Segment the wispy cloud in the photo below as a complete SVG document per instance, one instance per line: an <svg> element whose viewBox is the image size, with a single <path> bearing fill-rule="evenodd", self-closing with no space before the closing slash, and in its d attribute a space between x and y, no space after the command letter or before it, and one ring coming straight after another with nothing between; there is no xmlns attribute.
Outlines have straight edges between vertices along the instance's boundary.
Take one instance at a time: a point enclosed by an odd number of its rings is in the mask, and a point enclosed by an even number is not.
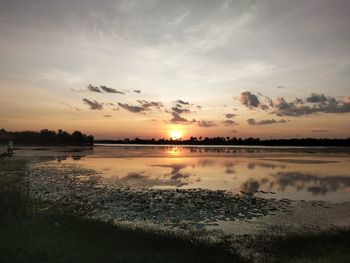
<svg viewBox="0 0 350 263"><path fill-rule="evenodd" d="M105 92L106 93L111 93L124 95L125 93L121 91L119 91L113 88L108 87L103 85L99 86L94 86L90 84L87 86L87 90L92 92L101 93Z"/></svg>
<svg viewBox="0 0 350 263"><path fill-rule="evenodd" d="M208 128L217 126L214 122L210 121L200 120L202 121L197 121L197 125L200 127L204 128Z"/></svg>
<svg viewBox="0 0 350 263"><path fill-rule="evenodd" d="M72 110L79 111L81 111L80 108L76 107L77 106L72 106L66 103L60 103L63 105L67 107Z"/></svg>
<svg viewBox="0 0 350 263"><path fill-rule="evenodd" d="M126 103L122 103L118 102L118 106L124 109L125 110L126 110L133 113L141 113L147 110L148 109L141 106L134 105L130 105Z"/></svg>
<svg viewBox="0 0 350 263"><path fill-rule="evenodd" d="M234 121L230 119L228 119L223 121L222 120L222 124L226 126L233 126L238 124Z"/></svg>
<svg viewBox="0 0 350 263"><path fill-rule="evenodd" d="M228 119L235 118L233 117L237 116L237 114L227 113L229 114L225 114L225 117Z"/></svg>
<svg viewBox="0 0 350 263"><path fill-rule="evenodd" d="M92 86L94 85L89 84L87 87L88 90L92 92L102 93L101 89L97 86Z"/></svg>
<svg viewBox="0 0 350 263"><path fill-rule="evenodd" d="M100 86L101 90L102 90L107 93L111 93L120 94L124 95L126 93L117 90L113 88L110 88L106 86Z"/></svg>
<svg viewBox="0 0 350 263"><path fill-rule="evenodd" d="M255 119L251 118L249 119L247 119L248 124L250 125L257 126L264 125L268 125L282 123L286 123L287 121L283 119L280 120L270 119L263 120L257 121Z"/></svg>
<svg viewBox="0 0 350 263"><path fill-rule="evenodd" d="M82 98L83 102L89 106L91 110L102 110L103 108L103 103L100 103L95 100L94 101L88 100L90 99L83 98L83 100Z"/></svg>

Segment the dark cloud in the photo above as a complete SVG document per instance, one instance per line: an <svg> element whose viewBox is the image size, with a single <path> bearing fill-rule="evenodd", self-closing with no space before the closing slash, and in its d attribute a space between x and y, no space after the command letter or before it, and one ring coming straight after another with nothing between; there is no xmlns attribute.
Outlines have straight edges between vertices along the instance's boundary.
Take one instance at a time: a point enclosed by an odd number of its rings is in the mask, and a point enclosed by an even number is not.
<svg viewBox="0 0 350 263"><path fill-rule="evenodd" d="M251 118L249 119L247 119L248 124L251 125L259 126L260 125L267 125L279 123L286 123L287 121L283 119L279 120L272 119L268 119L259 121L254 120L256 119Z"/></svg>
<svg viewBox="0 0 350 263"><path fill-rule="evenodd" d="M147 110L149 109L147 108L145 108L141 106L134 105L130 105L126 103L122 103L118 102L118 106L130 112L135 113L141 113Z"/></svg>
<svg viewBox="0 0 350 263"><path fill-rule="evenodd" d="M245 92L241 92L240 95L239 99L241 103L249 108L256 108L260 106L260 102L257 96L248 91L243 91Z"/></svg>
<svg viewBox="0 0 350 263"><path fill-rule="evenodd" d="M134 93L141 93L141 90L133 90Z"/></svg>
<svg viewBox="0 0 350 263"><path fill-rule="evenodd" d="M180 105L180 107L176 106L177 107L173 107L170 109L174 112L179 113L177 114L186 113L190 113L190 110L186 108L182 108Z"/></svg>
<svg viewBox="0 0 350 263"><path fill-rule="evenodd" d="M233 117L237 116L237 114L227 113L229 114L225 114L225 117L229 119L233 118Z"/></svg>
<svg viewBox="0 0 350 263"><path fill-rule="evenodd" d="M170 121L170 122L175 123L187 123L190 122L186 119L180 116L181 115L175 112L173 112L171 113L172 117Z"/></svg>
<svg viewBox="0 0 350 263"><path fill-rule="evenodd" d="M107 93L111 93L120 94L124 95L125 93L112 88L110 88L106 86L100 86L101 90L102 90Z"/></svg>
<svg viewBox="0 0 350 263"><path fill-rule="evenodd" d="M93 92L102 93L101 89L97 86L92 86L94 85L89 84L87 87L88 90Z"/></svg>
<svg viewBox="0 0 350 263"><path fill-rule="evenodd" d="M235 121L228 119L223 121L222 120L222 124L226 126L230 126L237 125L237 123Z"/></svg>
<svg viewBox="0 0 350 263"><path fill-rule="evenodd" d="M170 121L170 122L175 123L188 123L195 122L195 120L190 121L181 116L181 114L188 114L194 112L196 112L192 110L199 107L192 104L190 104L192 103L181 100L177 100L173 103L175 103L175 106L171 107L171 109L166 109L165 112L170 113L172 117ZM200 108L202 107L200 106L199 106Z"/></svg>
<svg viewBox="0 0 350 263"><path fill-rule="evenodd" d="M216 126L217 125L213 122L211 121L207 121L203 120L202 121L198 121L197 124L199 127L208 128Z"/></svg>
<svg viewBox="0 0 350 263"><path fill-rule="evenodd" d="M306 98L306 102L313 103L322 103L327 101L327 99L325 95L323 94L317 94L313 93L308 97Z"/></svg>
<svg viewBox="0 0 350 263"><path fill-rule="evenodd" d="M141 105L130 105L126 103L120 103L119 101L118 106L130 112L135 113L141 113L147 111L149 111L151 107L159 108L163 107L163 104L160 102L151 101L141 100L137 100L137 102Z"/></svg>
<svg viewBox="0 0 350 263"><path fill-rule="evenodd" d="M84 103L88 105L91 108L89 109L96 110L102 110L103 108L103 103L100 103L94 100L94 101L89 100L85 98L82 99Z"/></svg>
<svg viewBox="0 0 350 263"><path fill-rule="evenodd" d="M313 94L305 100L299 99L293 102L288 102L282 97L277 98L273 108L272 114L273 113L279 116L293 116L297 117L301 116L314 114L319 113L350 113L350 99L347 97L338 100L333 97L327 97L323 95L317 95Z"/></svg>
<svg viewBox="0 0 350 263"><path fill-rule="evenodd" d="M350 97L344 97L340 99L337 99L333 97L322 94L317 94L313 93L308 97L304 99L297 98L293 101L289 102L283 97L277 97L275 101L270 98L266 96L262 96L263 102L255 95L248 91L246 92L242 92L240 98L241 103L249 108L260 108L278 116L290 116L297 117L320 113L350 113Z"/></svg>
<svg viewBox="0 0 350 263"><path fill-rule="evenodd" d="M177 100L176 102L179 104L186 105L190 105L190 103L188 102L186 102L182 100Z"/></svg>
<svg viewBox="0 0 350 263"><path fill-rule="evenodd" d="M159 109L160 108L165 106L160 102L152 101L141 100L137 100L137 101L143 108L148 109L151 107L155 107Z"/></svg>

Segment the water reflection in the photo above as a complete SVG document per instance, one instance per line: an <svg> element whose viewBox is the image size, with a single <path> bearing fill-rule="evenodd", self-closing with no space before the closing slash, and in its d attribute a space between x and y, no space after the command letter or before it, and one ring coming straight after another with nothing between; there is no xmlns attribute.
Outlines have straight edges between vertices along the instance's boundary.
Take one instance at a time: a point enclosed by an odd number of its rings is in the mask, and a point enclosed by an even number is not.
<svg viewBox="0 0 350 263"><path fill-rule="evenodd" d="M56 161L67 163L74 163L101 172L101 180L109 184L117 186L129 186L153 188L199 188L227 190L237 192L241 191L248 194L263 195L275 193L274 197L297 199L340 201L350 201L350 161L347 156L334 154L330 157L317 154L295 153L289 153L287 158L281 158L279 153L269 156L265 160L262 156L248 155L245 148L245 155L228 156L224 154L213 156L204 154L208 152L215 153L226 153L227 149L205 148L194 148L186 149L179 147L163 147L161 151L166 151L169 155L165 157L149 157L141 154L137 157L127 158L86 157L76 156L72 158L60 158ZM140 151L145 149L129 147L128 151ZM189 150L197 153L188 157L185 152ZM238 151L242 149L230 149L230 151ZM252 150L255 154L259 149Z"/></svg>

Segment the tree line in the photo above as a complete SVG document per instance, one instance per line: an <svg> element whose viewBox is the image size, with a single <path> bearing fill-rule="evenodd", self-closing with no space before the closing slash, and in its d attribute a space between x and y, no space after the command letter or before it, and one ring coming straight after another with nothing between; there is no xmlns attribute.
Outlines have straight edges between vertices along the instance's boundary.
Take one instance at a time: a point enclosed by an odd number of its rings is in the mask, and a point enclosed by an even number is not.
<svg viewBox="0 0 350 263"><path fill-rule="evenodd" d="M39 132L31 131L26 131L10 132L15 138L16 144L47 145L93 145L94 141L94 137L90 135L86 135L79 131L75 131L71 134L61 129L56 132L56 131L44 129Z"/></svg>
<svg viewBox="0 0 350 263"><path fill-rule="evenodd" d="M193 136L186 140L178 139L177 140L164 138L160 139L142 139L138 138L132 139L126 138L122 140L96 140L95 143L116 144L152 144L161 145L159 144L168 145L246 145L251 146L255 145L260 146L329 146L346 147L350 147L350 138L344 139L337 139L323 138L319 139L315 138L305 138L283 139L263 139L255 138L219 137L193 137Z"/></svg>

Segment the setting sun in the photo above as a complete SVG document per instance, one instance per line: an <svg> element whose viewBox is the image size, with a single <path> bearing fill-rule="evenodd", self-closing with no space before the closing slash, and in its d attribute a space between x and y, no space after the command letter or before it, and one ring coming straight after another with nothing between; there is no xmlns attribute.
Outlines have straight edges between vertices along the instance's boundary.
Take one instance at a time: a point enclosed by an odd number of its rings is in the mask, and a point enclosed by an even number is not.
<svg viewBox="0 0 350 263"><path fill-rule="evenodd" d="M177 130L172 130L170 133L170 137L174 140L176 140L182 138L183 133L181 131Z"/></svg>

